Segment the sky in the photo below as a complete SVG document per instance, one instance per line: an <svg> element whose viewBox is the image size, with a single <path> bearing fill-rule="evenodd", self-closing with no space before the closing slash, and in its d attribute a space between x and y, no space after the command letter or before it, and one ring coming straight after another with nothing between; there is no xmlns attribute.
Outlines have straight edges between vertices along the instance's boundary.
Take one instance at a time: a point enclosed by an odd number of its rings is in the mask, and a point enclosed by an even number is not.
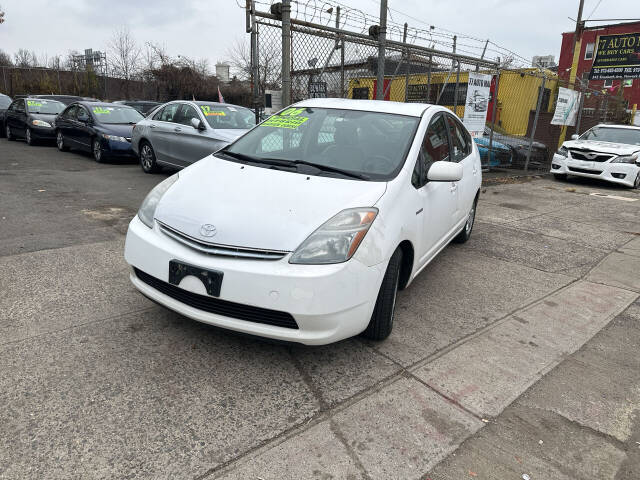
<svg viewBox="0 0 640 480"><path fill-rule="evenodd" d="M244 0L42 0L0 0L0 5L5 12L5 23L0 25L0 48L11 55L21 47L34 51L39 55L64 55L70 50L82 51L87 48L106 50L115 30L127 25L138 43L153 42L164 46L171 56L184 56L207 59L212 67L217 61L226 60L230 45L238 38L246 37L244 9L239 7ZM579 0L388 0L389 20L421 28L431 25L482 39L487 39L528 59L535 55L554 55L558 61L562 32L574 30L576 24L567 17L575 18ZM640 2L636 0L585 0L584 19L596 9L591 18L640 18ZM341 2L375 16L379 15L379 0L341 0ZM308 1L320 6L332 4L330 0L301 0L301 5Z"/></svg>

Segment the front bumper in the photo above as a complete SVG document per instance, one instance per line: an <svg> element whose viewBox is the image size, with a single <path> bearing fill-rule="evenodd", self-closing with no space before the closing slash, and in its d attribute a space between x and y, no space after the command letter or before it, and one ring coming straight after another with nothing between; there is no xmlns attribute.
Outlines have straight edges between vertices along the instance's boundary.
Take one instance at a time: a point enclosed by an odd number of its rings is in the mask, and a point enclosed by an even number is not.
<svg viewBox="0 0 640 480"><path fill-rule="evenodd" d="M356 335L367 327L373 311L386 266L385 262L369 267L354 258L347 262L333 265L293 265L288 263L289 254L280 260L258 260L220 257L204 254L192 249L162 233L156 225L152 230L143 224L136 215L129 225L125 248L125 259L132 266L164 282L169 282L169 260L176 260L207 269L221 271L224 275L219 298L234 303L284 312L292 315L298 325L298 329L279 327L206 312L183 303L161 292L131 273L131 282L147 297L175 311L195 320L233 330L274 339L313 345L327 344ZM187 276L179 286L185 290L200 294L204 293L197 282L187 281Z"/></svg>
<svg viewBox="0 0 640 480"><path fill-rule="evenodd" d="M595 178L631 187L633 187L640 168L636 164L601 162L595 162L576 160L556 154L554 154L550 172L554 174L566 174L590 178Z"/></svg>
<svg viewBox="0 0 640 480"><path fill-rule="evenodd" d="M52 127L42 127L30 125L29 127L31 131L32 138L40 140L54 140L56 136L55 129Z"/></svg>
<svg viewBox="0 0 640 480"><path fill-rule="evenodd" d="M120 156L125 157L132 157L136 155L133 150L130 142L123 142L111 140L103 139L102 138L101 143L103 153L109 156L116 157Z"/></svg>

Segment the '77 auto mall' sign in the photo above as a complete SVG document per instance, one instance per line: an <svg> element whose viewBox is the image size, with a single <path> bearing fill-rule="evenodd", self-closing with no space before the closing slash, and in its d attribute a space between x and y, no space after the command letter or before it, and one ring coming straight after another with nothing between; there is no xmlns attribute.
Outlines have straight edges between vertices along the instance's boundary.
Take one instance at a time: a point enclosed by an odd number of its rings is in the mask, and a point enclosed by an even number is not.
<svg viewBox="0 0 640 480"><path fill-rule="evenodd" d="M604 35L599 37L597 43L597 51L589 77L590 80L598 80L622 78L628 79L633 78L640 78L640 33L630 33L632 34Z"/></svg>

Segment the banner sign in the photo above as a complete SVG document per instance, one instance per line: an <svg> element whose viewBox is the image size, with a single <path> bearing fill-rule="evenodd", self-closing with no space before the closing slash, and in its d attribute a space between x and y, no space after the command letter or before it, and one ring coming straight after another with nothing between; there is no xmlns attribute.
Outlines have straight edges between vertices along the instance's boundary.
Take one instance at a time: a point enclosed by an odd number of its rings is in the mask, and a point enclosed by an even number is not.
<svg viewBox="0 0 640 480"><path fill-rule="evenodd" d="M327 83L322 81L318 81L314 82L313 81L309 83L309 98L327 98Z"/></svg>
<svg viewBox="0 0 640 480"><path fill-rule="evenodd" d="M490 96L490 91L492 79L492 75L480 74L469 71L469 76L465 108L463 122L473 137L482 137L484 132Z"/></svg>
<svg viewBox="0 0 640 480"><path fill-rule="evenodd" d="M414 103L429 103L427 96L428 87L427 84L409 84L407 92L407 102Z"/></svg>
<svg viewBox="0 0 640 480"><path fill-rule="evenodd" d="M560 87L559 88L556 107L551 123L553 125L567 125L574 126L576 122L580 101L580 93L566 88Z"/></svg>
<svg viewBox="0 0 640 480"><path fill-rule="evenodd" d="M640 33L631 33L629 34L607 35L600 36L597 41L597 49L589 77L590 80L618 79L623 78L640 78Z"/></svg>

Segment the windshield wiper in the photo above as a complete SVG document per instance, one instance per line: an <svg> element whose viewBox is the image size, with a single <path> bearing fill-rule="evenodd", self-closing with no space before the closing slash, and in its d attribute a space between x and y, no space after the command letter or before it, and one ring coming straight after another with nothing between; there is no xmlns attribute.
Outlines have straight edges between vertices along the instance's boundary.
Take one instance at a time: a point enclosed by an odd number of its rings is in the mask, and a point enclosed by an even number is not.
<svg viewBox="0 0 640 480"><path fill-rule="evenodd" d="M229 151L225 150L221 150L216 154L221 154L240 160L247 162L245 161L256 162L260 162L261 160L257 158L247 155L239 153Z"/></svg>
<svg viewBox="0 0 640 480"><path fill-rule="evenodd" d="M303 160L270 159L261 159L259 161L264 161L275 165L290 166L307 165L323 171L341 174L353 178L364 180L370 180L370 177L364 174L354 172L336 167L314 163Z"/></svg>

